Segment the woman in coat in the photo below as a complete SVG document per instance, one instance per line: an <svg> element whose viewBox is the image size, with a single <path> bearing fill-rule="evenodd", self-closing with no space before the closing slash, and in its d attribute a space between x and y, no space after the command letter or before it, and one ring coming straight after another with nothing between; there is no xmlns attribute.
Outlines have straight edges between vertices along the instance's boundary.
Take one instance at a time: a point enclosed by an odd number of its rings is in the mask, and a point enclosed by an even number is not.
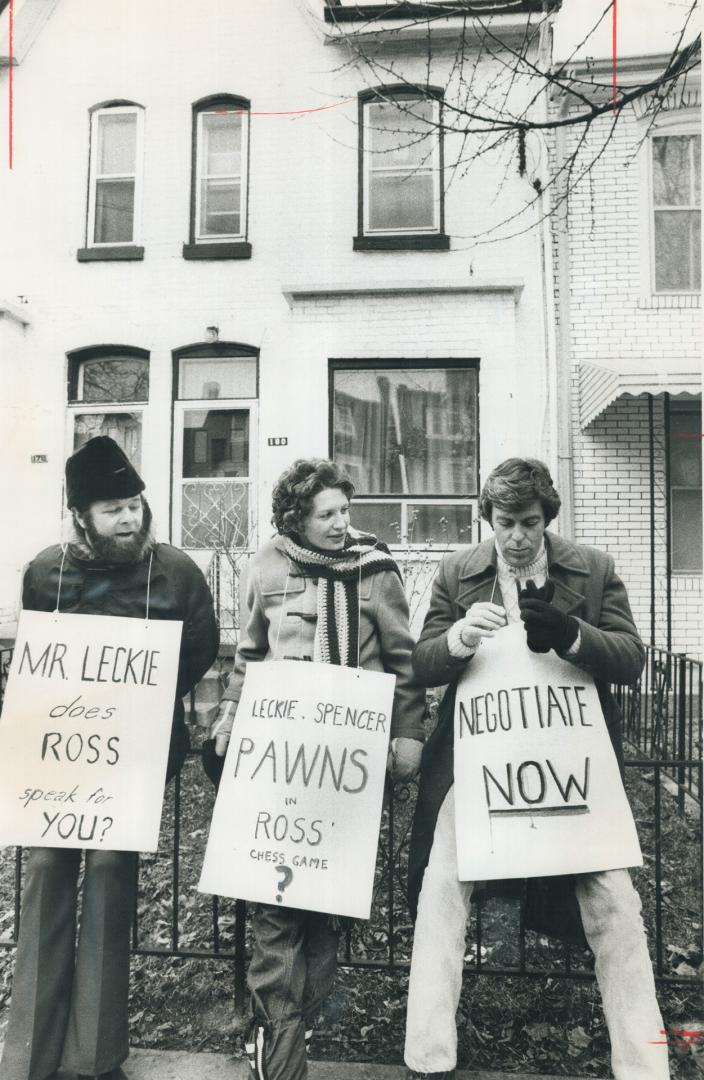
<svg viewBox="0 0 704 1080"><path fill-rule="evenodd" d="M225 754L247 663L270 659L310 660L391 673L397 678L391 728L391 772L395 779L409 780L419 767L423 736L424 693L412 680L408 608L399 570L385 545L350 528L350 500L355 490L347 477L329 460L298 460L280 477L273 492L273 521L278 533L251 559L242 598L241 632L233 671L213 730L218 754ZM252 912L253 953L248 975L253 1017L247 1049L256 1078L272 1080L303 1080L307 1076L306 1038L320 1006L332 987L336 963L339 929L327 914L256 904Z"/></svg>

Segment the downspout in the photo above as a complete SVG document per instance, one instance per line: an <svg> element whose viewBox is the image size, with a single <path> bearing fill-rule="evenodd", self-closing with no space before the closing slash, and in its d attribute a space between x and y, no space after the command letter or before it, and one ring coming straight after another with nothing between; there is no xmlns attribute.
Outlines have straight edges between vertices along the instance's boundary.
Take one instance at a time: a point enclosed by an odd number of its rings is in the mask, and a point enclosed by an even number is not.
<svg viewBox="0 0 704 1080"><path fill-rule="evenodd" d="M559 531L567 540L574 540L574 472L572 427L570 265L567 200L555 206L555 194L562 194L562 181L559 190L551 188L550 207L543 223L543 247L545 254L545 283L546 307L552 324L548 328L548 368L551 400L550 419L554 436L556 471L556 484L562 503L559 518ZM555 129L555 174L559 173L565 163L566 155L566 140L563 126ZM551 48L552 42L552 25L548 25L545 37L549 39L549 45L540 44L544 51L542 61L552 66ZM553 243L557 262L558 297L555 305L552 257ZM563 94L558 115L565 118L568 111L567 99ZM557 320L557 335L553 329Z"/></svg>
<svg viewBox="0 0 704 1080"><path fill-rule="evenodd" d="M541 263L543 330L545 357L544 399L539 437L540 454L548 463L551 474L557 479L558 465L556 438L557 424L557 367L555 287L550 197L542 186L537 199L538 221L540 225L540 253ZM547 17L541 28L538 64L542 71L551 68L552 25ZM547 87L542 102L540 121L546 123L549 119L549 91ZM549 161L548 144L543 141L543 151Z"/></svg>
<svg viewBox="0 0 704 1080"><path fill-rule="evenodd" d="M557 486L562 502L560 517L562 534L569 540L575 539L574 501L574 474L572 416L572 360L571 337L570 258L568 224L568 199L565 198L555 212L556 219L554 229L557 257L558 281L558 325L556 367L556 392ZM566 144L565 129L559 126L555 131L555 146L557 170L562 169L566 161ZM563 96L560 106L560 118L564 117L568 112L567 99Z"/></svg>

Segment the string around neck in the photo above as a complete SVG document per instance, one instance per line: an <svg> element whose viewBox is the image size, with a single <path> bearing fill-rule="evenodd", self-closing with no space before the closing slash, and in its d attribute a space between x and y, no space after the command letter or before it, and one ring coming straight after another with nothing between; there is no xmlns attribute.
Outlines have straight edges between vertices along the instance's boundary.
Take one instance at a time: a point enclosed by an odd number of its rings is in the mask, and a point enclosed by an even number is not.
<svg viewBox="0 0 704 1080"><path fill-rule="evenodd" d="M277 629L274 652L274 660L278 659L279 643L285 609L288 588L289 584L291 567L291 559L287 554L287 569L284 589L284 593L280 611Z"/></svg>
<svg viewBox="0 0 704 1080"><path fill-rule="evenodd" d="M151 578L153 557L153 547L150 551L148 571L146 603L146 608L145 621L149 622L150 593Z"/></svg>
<svg viewBox="0 0 704 1080"><path fill-rule="evenodd" d="M62 544L62 556L59 571L59 578L57 592L56 607L54 611L55 614L60 613L60 598L64 565L66 555L68 548L68 544Z"/></svg>
<svg viewBox="0 0 704 1080"><path fill-rule="evenodd" d="M360 552L358 559L358 577L357 600L358 609L357 616L357 672L361 669L360 655L361 653L361 597L362 575L362 556Z"/></svg>

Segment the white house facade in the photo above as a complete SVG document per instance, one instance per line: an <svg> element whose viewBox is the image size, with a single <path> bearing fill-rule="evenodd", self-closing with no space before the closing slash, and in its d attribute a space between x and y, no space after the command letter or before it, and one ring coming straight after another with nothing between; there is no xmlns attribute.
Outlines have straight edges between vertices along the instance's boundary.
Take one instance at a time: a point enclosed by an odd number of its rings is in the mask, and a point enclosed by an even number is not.
<svg viewBox="0 0 704 1080"><path fill-rule="evenodd" d="M422 36L389 22L390 39L374 43L404 73L379 86L350 54L346 27L327 16L323 0L174 3L156 0L97 5L93 0L16 0L15 34L26 46L14 65L13 168L0 168L0 198L5 214L0 284L2 486L18 526L4 532L0 561L0 605L6 613L17 603L22 565L43 545L56 541L61 529L63 464L68 453L94 434L110 434L124 446L145 479L159 535L207 560L213 549L247 552L269 535L271 490L279 474L297 456L333 456L350 471L358 491L353 520L399 548L420 547L433 557L450 545L477 539L476 496L487 471L510 453L556 458L548 403L555 374L554 335L543 267L550 262L546 229L525 230L502 242L475 244L472 235L524 209L534 193L526 178L489 153L468 173L453 167L458 146L436 126L462 20L453 16L433 24L433 66L429 75ZM509 41L540 15L542 4L527 0L491 16ZM408 88L430 82L438 91L429 101ZM0 31L7 35L7 8L0 17Z"/></svg>

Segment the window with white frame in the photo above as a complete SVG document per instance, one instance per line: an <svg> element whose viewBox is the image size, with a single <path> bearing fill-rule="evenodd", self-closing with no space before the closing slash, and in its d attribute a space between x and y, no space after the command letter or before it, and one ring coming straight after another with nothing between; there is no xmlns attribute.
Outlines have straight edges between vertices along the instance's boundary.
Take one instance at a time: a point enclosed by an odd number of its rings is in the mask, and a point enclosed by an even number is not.
<svg viewBox="0 0 704 1080"><path fill-rule="evenodd" d="M702 419L701 404L689 403L671 403L669 416L670 430L670 486L671 556L673 571L701 573L703 552L702 541L702 449L701 445Z"/></svg>
<svg viewBox="0 0 704 1080"><path fill-rule="evenodd" d="M331 360L331 456L348 473L357 490L352 509L352 524L394 545L402 544L447 546L471 541L478 489L478 363L474 361L353 361Z"/></svg>
<svg viewBox="0 0 704 1080"><path fill-rule="evenodd" d="M251 546L253 537L258 371L258 351L253 347L218 342L214 345L195 346L174 352L174 428L173 533L183 548L230 552Z"/></svg>
<svg viewBox="0 0 704 1080"><path fill-rule="evenodd" d="M650 138L652 211L652 281L655 293L679 293L698 292L701 288L701 135L695 132L683 132L681 125L670 132L656 133Z"/></svg>
<svg viewBox="0 0 704 1080"><path fill-rule="evenodd" d="M406 89L383 88L360 94L360 170L359 235L368 239L388 237L407 238L437 237L444 232L443 205L441 115L441 94L437 89L418 95Z"/></svg>
<svg viewBox="0 0 704 1080"><path fill-rule="evenodd" d="M117 346L98 346L94 348L77 350L69 354L68 385L69 420L71 428L71 446L74 451L93 437L107 435L113 438L123 449L138 471L142 465L143 411L149 396L149 352Z"/></svg>
<svg viewBox="0 0 704 1080"><path fill-rule="evenodd" d="M191 241L196 244L229 242L247 239L247 188L249 103L247 99L226 95L206 99L194 105L194 160Z"/></svg>
<svg viewBox="0 0 704 1080"><path fill-rule="evenodd" d="M144 110L137 105L126 104L94 109L91 115L91 129L87 242L90 247L132 245L138 244L140 227L141 173Z"/></svg>

